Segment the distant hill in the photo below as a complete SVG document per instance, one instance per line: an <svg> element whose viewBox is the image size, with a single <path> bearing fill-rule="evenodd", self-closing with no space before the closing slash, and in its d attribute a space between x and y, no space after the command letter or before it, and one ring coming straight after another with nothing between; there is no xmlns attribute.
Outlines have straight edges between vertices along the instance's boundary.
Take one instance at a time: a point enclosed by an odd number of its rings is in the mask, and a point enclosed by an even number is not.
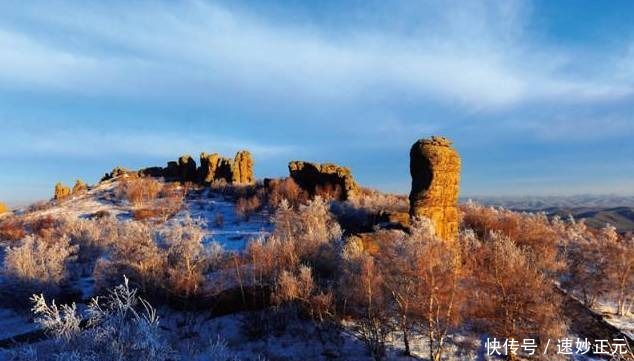
<svg viewBox="0 0 634 361"><path fill-rule="evenodd" d="M588 225L597 228L603 227L607 223L614 225L619 232L634 232L634 196L598 195L580 195L578 196L543 197L475 197L468 198L483 204L502 207L520 211L542 211L551 216L558 215L563 218L571 215L578 219L585 219Z"/></svg>
<svg viewBox="0 0 634 361"><path fill-rule="evenodd" d="M543 209L543 211L550 215L558 215L561 217L568 217L568 215L572 215L576 219L585 219L588 225L597 228L601 228L607 223L609 223L616 227L619 232L634 232L634 207L595 208L586 207L572 208L554 208Z"/></svg>

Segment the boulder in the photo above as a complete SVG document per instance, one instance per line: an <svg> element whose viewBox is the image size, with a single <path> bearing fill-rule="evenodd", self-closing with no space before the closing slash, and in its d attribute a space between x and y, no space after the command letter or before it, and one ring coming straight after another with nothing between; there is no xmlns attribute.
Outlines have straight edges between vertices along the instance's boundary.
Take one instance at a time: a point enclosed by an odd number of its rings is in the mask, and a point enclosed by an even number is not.
<svg viewBox="0 0 634 361"><path fill-rule="evenodd" d="M433 223L437 234L441 239L448 240L456 239L458 232L459 221L458 202L461 162L459 155L447 138L434 136L429 139L421 139L412 145L410 152L410 171L412 179L412 185L409 197L410 205L410 217L414 218L421 217L428 217Z"/></svg>
<svg viewBox="0 0 634 361"><path fill-rule="evenodd" d="M86 183L79 179L77 179L75 185L73 186L72 193L73 195L77 194L81 194L86 192L88 191L88 187Z"/></svg>
<svg viewBox="0 0 634 361"><path fill-rule="evenodd" d="M119 166L117 166L109 173L107 173L101 178L101 182L105 181L119 177L129 175L137 173L135 172Z"/></svg>
<svg viewBox="0 0 634 361"><path fill-rule="evenodd" d="M174 181L178 180L179 174L179 169L178 162L176 161L169 161L166 168L164 168L164 176L167 180Z"/></svg>
<svg viewBox="0 0 634 361"><path fill-rule="evenodd" d="M62 200L68 198L71 194L71 189L67 186L63 185L63 184L59 182L55 185L54 198L56 200Z"/></svg>
<svg viewBox="0 0 634 361"><path fill-rule="evenodd" d="M197 178L197 169L196 164L194 160L190 155L184 155L179 158L178 163L178 180L182 182L196 182Z"/></svg>
<svg viewBox="0 0 634 361"><path fill-rule="evenodd" d="M357 197L358 191L358 187L352 176L351 172L349 168L330 163L325 163L321 164L302 161L291 161L288 166L291 178L303 189L314 196L320 187L325 188L329 187L338 188L340 192L339 197L340 200L346 200Z"/></svg>

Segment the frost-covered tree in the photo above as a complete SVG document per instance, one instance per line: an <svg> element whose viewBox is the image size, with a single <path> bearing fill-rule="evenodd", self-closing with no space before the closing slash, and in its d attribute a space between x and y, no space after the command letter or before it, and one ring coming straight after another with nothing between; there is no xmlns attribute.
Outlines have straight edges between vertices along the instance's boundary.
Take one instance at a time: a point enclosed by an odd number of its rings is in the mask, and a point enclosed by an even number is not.
<svg viewBox="0 0 634 361"><path fill-rule="evenodd" d="M190 216L186 216L185 218L173 224L160 234L162 239L166 244L167 248L167 255L168 277L171 292L175 293L182 297L188 298L196 294L199 290L203 280L203 275L210 264L211 260L211 254L203 243L206 232L204 229L205 223L201 220L194 220Z"/></svg>
<svg viewBox="0 0 634 361"><path fill-rule="evenodd" d="M534 261L530 252L517 246L512 239L494 232L477 251L477 262L473 265L471 281L472 290L470 298L470 313L492 337L520 340L529 338L540 340L557 339L565 334L566 326L561 317L561 298L557 292L554 285L543 272L539 264Z"/></svg>
<svg viewBox="0 0 634 361"><path fill-rule="evenodd" d="M386 286L392 298L398 327L403 333L406 353L409 353L409 340L410 332L420 332L425 335L429 344L430 359L436 361L442 359L448 333L458 325L461 319L464 296L464 288L461 284L465 276L458 245L454 242L447 242L435 237L431 222L427 219L413 221L409 236L400 236L397 232L390 240L384 240L378 256Z"/></svg>

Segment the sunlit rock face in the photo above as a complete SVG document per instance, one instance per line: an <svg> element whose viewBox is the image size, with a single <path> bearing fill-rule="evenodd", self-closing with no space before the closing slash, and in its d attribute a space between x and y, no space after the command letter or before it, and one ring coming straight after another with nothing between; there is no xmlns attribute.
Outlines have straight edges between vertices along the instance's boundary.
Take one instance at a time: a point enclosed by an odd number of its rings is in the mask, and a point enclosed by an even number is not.
<svg viewBox="0 0 634 361"><path fill-rule="evenodd" d="M54 195L54 199L57 200L62 200L69 197L71 194L71 189L67 186L61 183L57 183L55 186Z"/></svg>
<svg viewBox="0 0 634 361"><path fill-rule="evenodd" d="M253 160L250 152L243 150L236 153L233 163L232 176L233 182L239 184L251 184L255 182L255 179L253 171Z"/></svg>
<svg viewBox="0 0 634 361"><path fill-rule="evenodd" d="M244 150L238 151L233 159L223 157L216 153L209 154L205 153L201 153L200 158L199 176L202 184L209 184L214 181L223 179L230 184L253 184L255 180L253 169L253 160L250 152Z"/></svg>
<svg viewBox="0 0 634 361"><path fill-rule="evenodd" d="M409 198L410 202L410 218L427 217L433 222L438 236L446 240L451 240L457 238L459 222L458 204L461 161L457 151L452 147L452 143L447 138L436 136L426 139L421 139L414 143L410 151L410 171L412 179L412 186Z"/></svg>
<svg viewBox="0 0 634 361"><path fill-rule="evenodd" d="M9 209L7 205L1 202L0 203L0 214L5 213L9 211Z"/></svg>

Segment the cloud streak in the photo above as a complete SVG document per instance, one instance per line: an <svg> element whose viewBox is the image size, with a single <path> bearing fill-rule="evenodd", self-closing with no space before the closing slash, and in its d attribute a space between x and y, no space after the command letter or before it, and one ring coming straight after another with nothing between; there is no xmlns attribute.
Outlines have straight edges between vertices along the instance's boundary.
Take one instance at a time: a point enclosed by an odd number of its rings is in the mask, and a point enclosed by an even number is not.
<svg viewBox="0 0 634 361"><path fill-rule="evenodd" d="M522 3L509 2L503 6L472 6L465 10L453 3L442 9L433 9L442 21L415 26L409 33L381 32L366 28L351 30L344 27L335 35L317 23L305 25L288 24L252 14L243 9L231 9L212 3L194 1L174 4L158 3L118 3L79 9L63 2L56 4L56 11L46 11L48 5L40 3L24 10L8 26L0 27L0 45L4 50L0 62L0 78L5 87L21 87L43 91L64 91L72 93L166 99L180 98L198 102L218 96L300 100L321 100L344 103L387 100L398 92L415 101L432 101L479 110L499 109L532 102L602 102L618 100L633 95L631 79L601 75L614 66L627 63L627 58L603 59L597 76L587 76L589 66L595 69L597 64L578 65L578 55L573 50L545 48L533 43L524 32L525 17L531 14ZM20 26L22 22L34 23L42 29L70 35L71 41L55 39Z"/></svg>

